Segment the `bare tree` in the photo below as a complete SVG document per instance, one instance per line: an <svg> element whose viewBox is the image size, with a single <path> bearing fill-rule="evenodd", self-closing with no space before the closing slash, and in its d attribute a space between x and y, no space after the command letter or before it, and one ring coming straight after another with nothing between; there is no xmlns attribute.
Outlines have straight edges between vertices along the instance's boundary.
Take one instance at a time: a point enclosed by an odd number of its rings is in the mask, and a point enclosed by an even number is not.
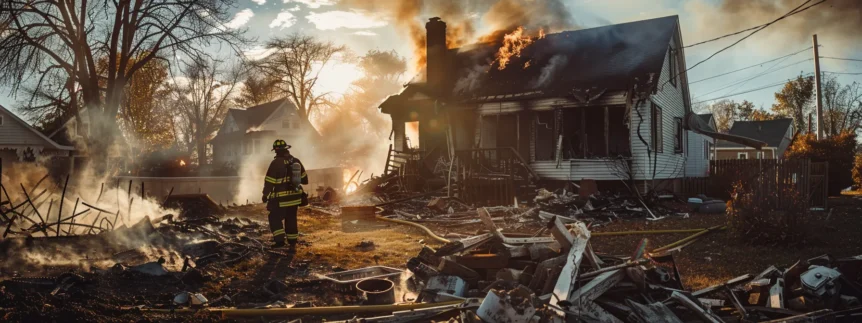
<svg viewBox="0 0 862 323"><path fill-rule="evenodd" d="M824 131L830 138L843 132L850 132L855 133L859 131L862 126L862 86L856 82L842 86L834 76L827 76L822 91L823 95L824 115Z"/></svg>
<svg viewBox="0 0 862 323"><path fill-rule="evenodd" d="M721 100L710 105L709 109L713 116L716 123L717 131L724 133L727 133L730 129L733 123L737 118L736 104L731 100Z"/></svg>
<svg viewBox="0 0 862 323"><path fill-rule="evenodd" d="M181 144L185 146L187 153L191 155L197 155L199 165L207 164L206 146L216 133L232 103L232 98L236 95L238 82L242 79L243 74L240 68L224 69L222 62L216 60L211 63L201 59L196 59L181 68L181 75L174 78L170 85L172 98L171 103L178 112L177 131L180 135Z"/></svg>
<svg viewBox="0 0 862 323"><path fill-rule="evenodd" d="M330 42L320 41L311 36L296 33L285 37L275 38L267 42L266 48L274 52L268 56L253 63L258 68L265 74L278 80L277 85L278 89L282 93L296 105L302 118L308 119L310 114L320 107L330 103L328 99L329 93L320 93L317 84L321 72L337 54L346 52L345 46L337 46Z"/></svg>
<svg viewBox="0 0 862 323"><path fill-rule="evenodd" d="M47 81L59 79L64 80L68 110L62 113L78 114L79 107L86 106L92 113L89 117L98 119L94 124L92 138L112 138L117 132L117 115L128 82L144 65L153 60L180 55L195 57L208 56L203 49L217 41L224 41L235 49L245 40L238 29L226 28L225 23L231 18L229 11L236 0L111 0L0 0L0 25L6 25L0 36L0 83L10 85L14 93L27 81L34 83L32 93L46 93ZM99 140L91 142L95 151L105 152L111 142ZM107 56L108 62L105 72L98 71L98 59Z"/></svg>
<svg viewBox="0 0 862 323"><path fill-rule="evenodd" d="M257 70L251 70L247 78L243 81L243 85L239 94L234 100L236 104L241 107L249 107L271 102L279 98L277 91L277 87L278 79L272 77L261 73Z"/></svg>

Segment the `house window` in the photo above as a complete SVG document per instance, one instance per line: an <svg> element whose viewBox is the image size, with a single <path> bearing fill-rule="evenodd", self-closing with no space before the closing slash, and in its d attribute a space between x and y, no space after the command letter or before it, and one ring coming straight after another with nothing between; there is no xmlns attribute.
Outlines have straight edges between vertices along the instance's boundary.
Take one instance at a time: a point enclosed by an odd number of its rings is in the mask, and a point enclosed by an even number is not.
<svg viewBox="0 0 862 323"><path fill-rule="evenodd" d="M683 153L683 139L684 137L682 125L682 119L677 117L674 118L675 129L674 152L677 153Z"/></svg>
<svg viewBox="0 0 862 323"><path fill-rule="evenodd" d="M291 112L285 116L283 120L282 127L286 129L294 128L298 128L298 124L296 120L295 119L296 114L295 112Z"/></svg>
<svg viewBox="0 0 862 323"><path fill-rule="evenodd" d="M0 115L0 125L1 127L4 123L4 116L2 115Z"/></svg>
<svg viewBox="0 0 862 323"><path fill-rule="evenodd" d="M708 140L703 140L703 148L704 146L703 153L703 157L705 160L709 160L710 158L709 159L710 150L711 150L709 146L710 144Z"/></svg>
<svg viewBox="0 0 862 323"><path fill-rule="evenodd" d="M654 104L652 104L651 123L651 127L652 131L651 136L652 142L651 142L653 150L658 153L663 152L663 119L662 112L661 108Z"/></svg>
<svg viewBox="0 0 862 323"><path fill-rule="evenodd" d="M746 152L740 152L738 153L737 154L737 158L740 159L748 159L748 153Z"/></svg>
<svg viewBox="0 0 862 323"><path fill-rule="evenodd" d="M669 48L668 53L669 61L669 65L670 79L669 81L675 88L677 83L677 76L678 72L677 65L677 56L676 52L673 48Z"/></svg>
<svg viewBox="0 0 862 323"><path fill-rule="evenodd" d="M760 151L756 152L756 158L759 159L763 159L764 157L764 152Z"/></svg>

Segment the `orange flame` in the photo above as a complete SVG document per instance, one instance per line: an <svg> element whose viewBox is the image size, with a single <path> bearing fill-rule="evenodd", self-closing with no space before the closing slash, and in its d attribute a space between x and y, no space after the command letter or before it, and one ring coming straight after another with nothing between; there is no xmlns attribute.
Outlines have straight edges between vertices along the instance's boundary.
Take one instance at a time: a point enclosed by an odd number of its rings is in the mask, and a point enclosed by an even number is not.
<svg viewBox="0 0 862 323"><path fill-rule="evenodd" d="M528 60L524 65L524 67L522 68L526 69L530 67L531 63L532 62Z"/></svg>
<svg viewBox="0 0 862 323"><path fill-rule="evenodd" d="M539 32L538 39L544 39L546 35L545 34L544 29L539 29Z"/></svg>
<svg viewBox="0 0 862 323"><path fill-rule="evenodd" d="M524 35L524 27L519 27L511 33L504 35L503 44L497 52L495 61L499 64L498 69L501 70L505 69L512 56L520 57L521 51L533 42L533 39Z"/></svg>
<svg viewBox="0 0 862 323"><path fill-rule="evenodd" d="M180 160L179 165L182 166L186 166L186 162L184 160Z"/></svg>
<svg viewBox="0 0 862 323"><path fill-rule="evenodd" d="M350 168L343 168L343 180L345 184L346 194L349 194L355 191L358 187L358 178L353 177L357 170L351 166Z"/></svg>

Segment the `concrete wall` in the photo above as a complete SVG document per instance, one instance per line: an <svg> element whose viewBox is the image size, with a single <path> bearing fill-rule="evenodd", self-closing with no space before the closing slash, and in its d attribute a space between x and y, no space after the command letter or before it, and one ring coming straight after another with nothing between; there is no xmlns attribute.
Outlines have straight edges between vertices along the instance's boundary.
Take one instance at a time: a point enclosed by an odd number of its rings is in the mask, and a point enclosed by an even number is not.
<svg viewBox="0 0 862 323"><path fill-rule="evenodd" d="M128 187L128 181L132 180L132 193L140 193L141 182L143 182L147 197L162 200L168 195L173 187L173 195L206 193L217 203L228 204L233 203L240 190L240 183L243 177L235 176L213 177L142 177L120 176L114 179L119 179L122 187ZM343 170L339 167L307 170L309 184L303 186L304 190L311 196L316 195L316 188L329 186L339 189L343 188ZM263 187L264 180L262 176L259 180L261 192ZM254 203L260 203L258 199L248 201Z"/></svg>

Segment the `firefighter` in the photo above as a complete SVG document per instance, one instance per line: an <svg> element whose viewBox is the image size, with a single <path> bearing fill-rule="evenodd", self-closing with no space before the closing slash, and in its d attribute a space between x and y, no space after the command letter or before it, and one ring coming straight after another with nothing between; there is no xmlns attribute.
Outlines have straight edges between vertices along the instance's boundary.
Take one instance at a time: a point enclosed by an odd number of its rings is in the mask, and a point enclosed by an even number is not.
<svg viewBox="0 0 862 323"><path fill-rule="evenodd" d="M284 247L286 238L291 252L295 252L298 238L297 215L298 207L307 204L307 198L300 184L308 184L307 174L300 160L291 155L289 151L290 147L284 140L278 139L273 142L273 150L276 154L267 171L264 184L262 201L266 203L269 214L269 223L274 241L273 247L277 248Z"/></svg>

